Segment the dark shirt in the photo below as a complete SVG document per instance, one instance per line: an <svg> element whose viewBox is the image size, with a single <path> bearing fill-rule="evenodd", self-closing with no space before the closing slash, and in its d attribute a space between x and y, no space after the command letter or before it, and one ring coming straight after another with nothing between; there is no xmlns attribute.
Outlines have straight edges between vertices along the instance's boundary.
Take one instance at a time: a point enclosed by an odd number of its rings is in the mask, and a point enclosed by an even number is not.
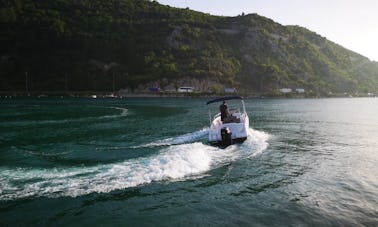
<svg viewBox="0 0 378 227"><path fill-rule="evenodd" d="M228 117L228 109L227 104L223 103L219 108L220 108L221 116L221 121L222 121L226 118Z"/></svg>

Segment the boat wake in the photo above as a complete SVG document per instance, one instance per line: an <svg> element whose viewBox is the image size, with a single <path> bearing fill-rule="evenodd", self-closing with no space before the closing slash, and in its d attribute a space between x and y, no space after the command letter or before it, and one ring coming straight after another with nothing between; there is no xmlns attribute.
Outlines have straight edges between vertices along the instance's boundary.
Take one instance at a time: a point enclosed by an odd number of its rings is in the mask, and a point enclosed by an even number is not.
<svg viewBox="0 0 378 227"><path fill-rule="evenodd" d="M14 121L0 122L0 126L25 126L36 125L57 124L75 123L80 122L93 121L109 119L113 119L125 117L129 115L129 112L127 108L117 107L103 107L101 108L108 109L112 109L117 111L113 114L97 116L89 117L83 117L67 119L63 119L43 120L20 120Z"/></svg>
<svg viewBox="0 0 378 227"><path fill-rule="evenodd" d="M139 148L159 147L163 146L167 146L184 144L194 142L204 138L208 135L208 127L203 129L195 132L189 133L176 137L166 139L162 140L137 146L135 146L129 147L134 149Z"/></svg>
<svg viewBox="0 0 378 227"><path fill-rule="evenodd" d="M41 168L28 168L8 169L5 167L0 167L0 200L11 200L29 197L36 197L40 196L55 197L68 196L73 197L85 195L92 193L106 193L112 191L148 184L152 182L167 181L177 181L195 177L203 177L209 171L235 161L253 156L261 152L267 148L269 135L263 132L249 129L249 137L244 143L230 146L224 149L208 145L197 141L207 135L207 128L196 132L187 134L177 137L148 144L142 146L146 147L153 146L167 146L161 148L158 153L150 156L126 160L118 163L106 164L91 167L79 166L81 167L45 169Z"/></svg>

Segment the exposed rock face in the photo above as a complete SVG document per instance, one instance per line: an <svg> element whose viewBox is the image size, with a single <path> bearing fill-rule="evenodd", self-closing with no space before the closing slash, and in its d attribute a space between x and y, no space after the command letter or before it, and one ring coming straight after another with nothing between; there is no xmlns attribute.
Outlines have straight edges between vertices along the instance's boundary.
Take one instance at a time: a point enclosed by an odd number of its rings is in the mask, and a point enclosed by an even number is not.
<svg viewBox="0 0 378 227"><path fill-rule="evenodd" d="M178 26L177 26L167 38L166 41L168 45L169 46L173 48L179 48L180 44L180 42L176 39L182 35L182 27Z"/></svg>

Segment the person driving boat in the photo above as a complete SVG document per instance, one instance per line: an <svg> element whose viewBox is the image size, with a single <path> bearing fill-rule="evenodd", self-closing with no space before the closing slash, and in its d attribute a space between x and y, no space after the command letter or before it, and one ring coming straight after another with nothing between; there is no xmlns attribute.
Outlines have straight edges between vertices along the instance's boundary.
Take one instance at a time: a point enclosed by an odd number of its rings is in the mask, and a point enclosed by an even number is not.
<svg viewBox="0 0 378 227"><path fill-rule="evenodd" d="M225 119L229 117L229 113L227 104L225 100L223 100L223 102L219 107L221 115L221 120L223 123L224 119Z"/></svg>

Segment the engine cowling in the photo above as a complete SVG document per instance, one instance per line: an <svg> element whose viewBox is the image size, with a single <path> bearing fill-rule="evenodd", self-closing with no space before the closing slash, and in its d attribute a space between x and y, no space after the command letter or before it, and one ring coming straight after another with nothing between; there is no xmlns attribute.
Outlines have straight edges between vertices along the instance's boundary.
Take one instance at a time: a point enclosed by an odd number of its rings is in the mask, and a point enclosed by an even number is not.
<svg viewBox="0 0 378 227"><path fill-rule="evenodd" d="M232 134L229 128L227 127L223 127L221 130L221 145L224 146L228 146L232 144L232 140L231 135Z"/></svg>

